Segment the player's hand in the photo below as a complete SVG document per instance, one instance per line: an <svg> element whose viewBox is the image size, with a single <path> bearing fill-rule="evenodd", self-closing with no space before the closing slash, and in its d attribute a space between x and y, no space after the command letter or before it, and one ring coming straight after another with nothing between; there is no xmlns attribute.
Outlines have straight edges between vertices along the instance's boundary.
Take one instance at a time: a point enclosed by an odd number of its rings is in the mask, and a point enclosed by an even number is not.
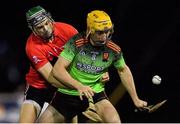
<svg viewBox="0 0 180 124"><path fill-rule="evenodd" d="M146 106L142 109L138 109L141 111L144 111L149 113L153 113L154 112L158 109L163 105L165 104L167 100L164 100L155 104ZM135 109L136 112L139 110Z"/></svg>
<svg viewBox="0 0 180 124"><path fill-rule="evenodd" d="M147 108L147 102L140 99L138 99L134 101L135 106L139 109L141 110L145 109L146 106Z"/></svg>
<svg viewBox="0 0 180 124"><path fill-rule="evenodd" d="M82 98L83 95L87 97L88 98L92 98L93 95L94 97L94 92L91 87L82 85L77 89L80 95L80 99L83 100L83 96Z"/></svg>

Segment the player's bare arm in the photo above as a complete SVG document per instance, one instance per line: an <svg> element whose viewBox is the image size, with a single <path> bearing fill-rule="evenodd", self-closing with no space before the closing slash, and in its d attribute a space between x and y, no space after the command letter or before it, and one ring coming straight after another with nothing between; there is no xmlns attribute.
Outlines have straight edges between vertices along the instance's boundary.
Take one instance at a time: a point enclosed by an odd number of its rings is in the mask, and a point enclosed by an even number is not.
<svg viewBox="0 0 180 124"><path fill-rule="evenodd" d="M147 102L143 101L138 98L134 82L132 74L128 66L126 65L125 64L124 68L118 70L118 73L124 86L125 86L133 101L136 107L141 108L145 107L146 105L147 107Z"/></svg>
<svg viewBox="0 0 180 124"><path fill-rule="evenodd" d="M62 83L58 81L54 78L53 77L49 78L52 68L53 68L51 64L49 62L47 63L39 69L38 70L38 71L47 81L48 82L52 84L54 86L58 88L62 88L63 87L64 88L65 87Z"/></svg>
<svg viewBox="0 0 180 124"><path fill-rule="evenodd" d="M88 98L91 98L94 94L93 90L88 86L86 86L82 84L78 81L72 78L69 73L68 73L66 69L67 69L70 64L70 62L62 57L60 56L57 61L52 71L52 75L59 81L61 81L64 85L69 87L73 89L77 89L78 90L80 94L80 98L82 99L82 95L84 95Z"/></svg>

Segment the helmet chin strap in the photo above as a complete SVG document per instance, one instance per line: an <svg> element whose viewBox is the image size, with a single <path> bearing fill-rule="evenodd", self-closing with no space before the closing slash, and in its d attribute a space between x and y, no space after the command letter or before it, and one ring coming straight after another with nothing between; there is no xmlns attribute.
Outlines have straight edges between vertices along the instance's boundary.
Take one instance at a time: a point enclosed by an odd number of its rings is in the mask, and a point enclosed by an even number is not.
<svg viewBox="0 0 180 124"><path fill-rule="evenodd" d="M104 46L106 43L106 41L95 41L92 39L91 39L93 43L94 46Z"/></svg>
<svg viewBox="0 0 180 124"><path fill-rule="evenodd" d="M111 40L112 36L113 33L110 33L107 38L108 41Z"/></svg>
<svg viewBox="0 0 180 124"><path fill-rule="evenodd" d="M110 35L106 36L106 40L104 41L98 40L94 40L91 36L90 39L93 43L94 46L104 46L105 45L107 41L111 40L112 36L112 34L108 34Z"/></svg>

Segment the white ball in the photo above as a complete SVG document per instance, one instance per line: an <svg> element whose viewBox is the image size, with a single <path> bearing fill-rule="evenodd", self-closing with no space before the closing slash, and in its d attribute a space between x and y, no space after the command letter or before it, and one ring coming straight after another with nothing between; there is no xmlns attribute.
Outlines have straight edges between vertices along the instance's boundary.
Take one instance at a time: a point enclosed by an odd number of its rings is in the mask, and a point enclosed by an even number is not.
<svg viewBox="0 0 180 124"><path fill-rule="evenodd" d="M159 85L160 84L162 79L161 78L160 76L156 75L154 77L153 75L152 82L154 84Z"/></svg>

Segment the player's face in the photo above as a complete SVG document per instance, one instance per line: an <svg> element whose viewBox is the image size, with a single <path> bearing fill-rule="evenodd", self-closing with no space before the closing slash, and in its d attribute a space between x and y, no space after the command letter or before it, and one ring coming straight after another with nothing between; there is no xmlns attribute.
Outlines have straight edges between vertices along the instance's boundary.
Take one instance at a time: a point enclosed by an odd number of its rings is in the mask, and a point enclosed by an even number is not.
<svg viewBox="0 0 180 124"><path fill-rule="evenodd" d="M53 33L53 24L51 20L47 19L45 20L39 24L35 26L34 27L34 32L40 37L46 40L50 39L52 37Z"/></svg>
<svg viewBox="0 0 180 124"><path fill-rule="evenodd" d="M110 33L111 35L111 29L107 29L109 30L99 31L95 31L95 33L90 35L90 39L92 40L92 44L95 46L102 46L106 44L106 43L109 39L108 40Z"/></svg>

